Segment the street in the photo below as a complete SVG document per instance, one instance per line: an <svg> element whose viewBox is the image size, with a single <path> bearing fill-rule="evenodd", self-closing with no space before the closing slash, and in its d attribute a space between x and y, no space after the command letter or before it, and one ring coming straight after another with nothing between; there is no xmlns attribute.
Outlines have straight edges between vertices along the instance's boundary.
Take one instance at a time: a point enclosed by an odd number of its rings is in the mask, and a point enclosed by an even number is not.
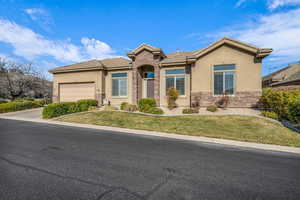
<svg viewBox="0 0 300 200"><path fill-rule="evenodd" d="M21 199L36 200L49 199L90 199L94 200L111 199L117 200L122 199L173 199L287 199L300 199L300 155L296 154L266 151L187 141L148 136L133 135L126 133L115 132L21 121L0 119L0 200Z"/></svg>

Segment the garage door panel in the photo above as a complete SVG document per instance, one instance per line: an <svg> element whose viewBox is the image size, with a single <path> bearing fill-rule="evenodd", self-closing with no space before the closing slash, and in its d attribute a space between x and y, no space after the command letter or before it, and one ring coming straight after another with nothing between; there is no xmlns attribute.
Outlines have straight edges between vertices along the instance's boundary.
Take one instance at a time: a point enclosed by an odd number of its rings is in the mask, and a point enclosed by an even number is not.
<svg viewBox="0 0 300 200"><path fill-rule="evenodd" d="M70 84L60 84L60 100L61 102L72 101L77 101L81 99L95 99L95 84L93 83L74 83Z"/></svg>

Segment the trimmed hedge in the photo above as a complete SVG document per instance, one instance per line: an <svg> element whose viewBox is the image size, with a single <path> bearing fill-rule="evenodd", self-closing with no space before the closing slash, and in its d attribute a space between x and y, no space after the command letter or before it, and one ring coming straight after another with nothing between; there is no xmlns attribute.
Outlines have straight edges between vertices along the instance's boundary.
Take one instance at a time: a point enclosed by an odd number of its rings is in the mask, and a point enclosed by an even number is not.
<svg viewBox="0 0 300 200"><path fill-rule="evenodd" d="M89 107L94 107L98 105L98 102L95 100L90 99L92 100L87 99L89 100L80 100L76 102L68 102L54 103L47 105L49 106L44 107L42 115L43 115L43 118L50 118L57 117L62 115L74 113L79 112L88 111L89 109Z"/></svg>
<svg viewBox="0 0 300 200"><path fill-rule="evenodd" d="M44 106L42 104L36 101L14 101L16 102L12 102L1 104L0 105L0 113L12 112L17 111L28 109L36 108Z"/></svg>
<svg viewBox="0 0 300 200"><path fill-rule="evenodd" d="M263 109L268 110L270 110L274 112L278 115L278 119L284 119L288 120L292 122L299 123L300 121L300 92L299 90L289 91L281 91L269 89L264 89L263 92L262 96L260 100L260 105Z"/></svg>

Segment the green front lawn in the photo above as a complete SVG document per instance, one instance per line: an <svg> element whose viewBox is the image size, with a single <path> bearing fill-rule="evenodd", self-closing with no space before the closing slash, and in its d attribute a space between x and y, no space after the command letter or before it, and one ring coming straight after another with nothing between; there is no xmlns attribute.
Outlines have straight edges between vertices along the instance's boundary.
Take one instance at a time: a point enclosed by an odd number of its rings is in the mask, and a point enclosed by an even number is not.
<svg viewBox="0 0 300 200"><path fill-rule="evenodd" d="M140 114L106 111L98 111L100 112L79 113L60 117L58 120L68 122L82 123L106 126L119 127L133 129L149 130L187 135L212 137L215 138L221 138L242 141L290 146L300 147L300 134L292 131L280 125L265 119L255 117L237 116L233 115L221 116L199 116L201 115L187 116L166 117L160 116L148 116Z"/></svg>

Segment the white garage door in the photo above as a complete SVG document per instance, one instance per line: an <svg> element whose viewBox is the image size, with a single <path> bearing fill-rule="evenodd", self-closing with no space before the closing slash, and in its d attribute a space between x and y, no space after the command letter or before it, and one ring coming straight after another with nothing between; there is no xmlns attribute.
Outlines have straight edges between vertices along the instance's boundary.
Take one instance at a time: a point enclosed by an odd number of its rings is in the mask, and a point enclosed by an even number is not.
<svg viewBox="0 0 300 200"><path fill-rule="evenodd" d="M95 84L93 83L72 83L68 84L60 84L60 90L59 88L60 98L60 102L68 102L75 101L83 99L95 99Z"/></svg>

